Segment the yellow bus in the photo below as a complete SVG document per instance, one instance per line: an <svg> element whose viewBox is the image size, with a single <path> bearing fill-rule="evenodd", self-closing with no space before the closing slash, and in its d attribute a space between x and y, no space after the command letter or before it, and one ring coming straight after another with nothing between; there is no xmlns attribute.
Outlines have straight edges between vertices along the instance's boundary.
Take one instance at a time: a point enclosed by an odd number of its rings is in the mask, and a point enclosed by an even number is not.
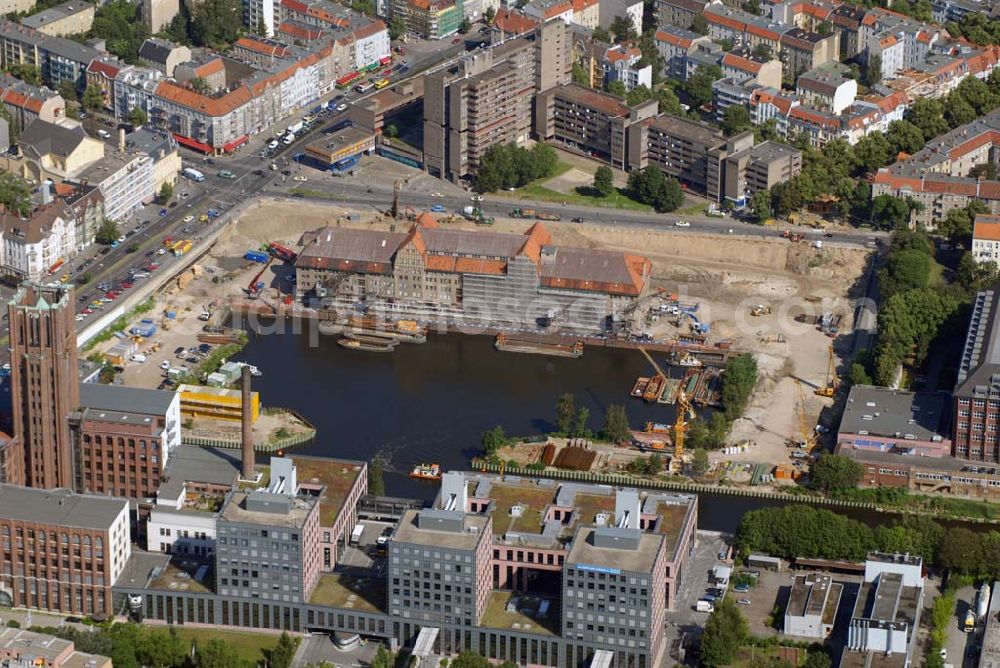
<svg viewBox="0 0 1000 668"><path fill-rule="evenodd" d="M380 90L388 86L390 82L387 78L382 78L375 82L374 86L376 90Z"/></svg>

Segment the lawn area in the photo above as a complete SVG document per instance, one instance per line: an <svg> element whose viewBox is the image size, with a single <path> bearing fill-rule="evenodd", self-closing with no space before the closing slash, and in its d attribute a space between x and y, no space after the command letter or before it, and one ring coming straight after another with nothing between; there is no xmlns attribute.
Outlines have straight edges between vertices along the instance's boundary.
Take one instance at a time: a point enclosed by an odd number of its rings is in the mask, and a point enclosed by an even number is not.
<svg viewBox="0 0 1000 668"><path fill-rule="evenodd" d="M181 626L175 626L176 633L187 649L192 642L202 645L213 639L223 640L235 647L241 658L255 665L267 660L271 651L277 644L279 636L270 634L228 631L215 628L193 628Z"/></svg>
<svg viewBox="0 0 1000 668"><path fill-rule="evenodd" d="M947 283L944 276L944 267L932 258L931 263L928 284L932 287L945 286Z"/></svg>
<svg viewBox="0 0 1000 668"><path fill-rule="evenodd" d="M575 193L564 193L552 190L536 183L532 183L508 194L512 196L560 203L565 202L576 205L634 210L648 212L652 211L652 207L637 202L626 196L618 189L607 197L599 197Z"/></svg>

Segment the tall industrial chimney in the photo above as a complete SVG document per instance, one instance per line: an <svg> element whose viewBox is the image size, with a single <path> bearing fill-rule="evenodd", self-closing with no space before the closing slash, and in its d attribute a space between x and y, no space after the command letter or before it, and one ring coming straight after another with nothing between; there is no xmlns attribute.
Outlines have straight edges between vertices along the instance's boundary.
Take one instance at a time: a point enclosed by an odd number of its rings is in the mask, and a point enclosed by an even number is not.
<svg viewBox="0 0 1000 668"><path fill-rule="evenodd" d="M120 127L118 133L118 151L124 154L126 146L126 141L125 139L126 135L124 127Z"/></svg>
<svg viewBox="0 0 1000 668"><path fill-rule="evenodd" d="M250 366L245 364L242 368L242 393L241 414L242 420L241 477L246 480L254 478L254 455L252 429L252 399Z"/></svg>

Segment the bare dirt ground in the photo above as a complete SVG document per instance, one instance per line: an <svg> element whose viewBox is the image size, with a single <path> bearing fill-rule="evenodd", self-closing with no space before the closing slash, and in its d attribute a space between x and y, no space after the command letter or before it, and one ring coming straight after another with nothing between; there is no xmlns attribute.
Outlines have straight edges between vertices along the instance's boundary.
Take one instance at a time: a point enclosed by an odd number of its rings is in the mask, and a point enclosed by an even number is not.
<svg viewBox="0 0 1000 668"><path fill-rule="evenodd" d="M733 456L717 455L716 459L752 462L789 462L785 440L813 427L820 412L831 401L814 395L813 388L826 385L830 339L811 326L794 321L795 314L831 311L845 315L840 331L849 333L851 309L849 295L863 273L867 259L867 250L827 243L822 250L781 240L698 234L674 230L625 229L599 224L547 223L555 243L618 250L647 255L652 261L652 285L678 295L684 301L700 303L698 318L710 325L709 343L727 339L735 350L755 352L762 378L746 418L733 425L732 443L750 442L749 451ZM349 211L341 203L312 203L294 199L268 198L251 207L226 230L182 290L175 286L160 296L155 314L169 308L177 311L177 320L157 338L160 348L143 365L128 364L125 377L128 384L155 386L161 378L157 365L179 346L190 346L203 323L196 320L202 309L237 296L262 267L244 262L242 254L267 242L280 242L296 247L303 233L328 225L376 229L403 228L409 223L387 220L368 211ZM285 268L275 266L263 275L270 299L291 287L279 273ZM498 219L491 230L522 233L530 224L523 220ZM646 327L655 336L673 336L677 330L664 317ZM755 304L769 305L772 314L753 318L748 311ZM476 229L465 221L441 222L450 227Z"/></svg>

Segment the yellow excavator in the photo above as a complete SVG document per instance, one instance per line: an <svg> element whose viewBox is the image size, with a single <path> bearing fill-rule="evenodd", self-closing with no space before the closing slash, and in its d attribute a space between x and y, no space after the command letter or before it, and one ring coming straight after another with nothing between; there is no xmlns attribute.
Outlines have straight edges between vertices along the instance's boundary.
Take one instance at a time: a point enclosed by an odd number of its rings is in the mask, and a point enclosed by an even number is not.
<svg viewBox="0 0 1000 668"><path fill-rule="evenodd" d="M831 344L828 348L828 367L825 387L814 389L814 394L824 397L830 398L834 397L839 385L839 379L835 372L835 368L833 347Z"/></svg>

